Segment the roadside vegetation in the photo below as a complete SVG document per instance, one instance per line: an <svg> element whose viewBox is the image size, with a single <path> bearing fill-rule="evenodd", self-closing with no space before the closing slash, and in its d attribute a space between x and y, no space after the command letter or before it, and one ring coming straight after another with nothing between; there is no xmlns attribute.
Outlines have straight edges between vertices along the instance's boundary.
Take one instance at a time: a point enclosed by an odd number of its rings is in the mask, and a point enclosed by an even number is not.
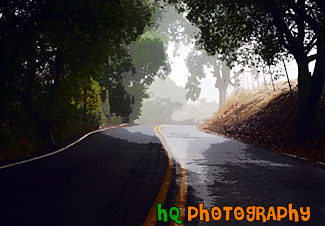
<svg viewBox="0 0 325 226"><path fill-rule="evenodd" d="M221 134L231 138L245 142L261 148L265 148L270 150L282 152L308 159L314 161L319 161L325 163L325 155L324 151L325 143L325 97L324 92L320 102L319 111L317 117L317 121L314 138L302 145L299 145L294 142L295 125L298 115L297 81L291 81L293 88L293 95L292 97L288 86L287 81L280 81L275 83L276 91L274 91L272 85L252 90L240 91L235 92L214 115L214 116L198 127L203 131Z"/></svg>
<svg viewBox="0 0 325 226"><path fill-rule="evenodd" d="M159 4L152 1L143 0L139 1L128 0L116 1L86 1L82 0L64 1L46 1L32 0L30 1L1 1L0 6L0 78L0 162L22 159L48 152L55 149L66 142L98 128L126 122L130 122L139 117L142 101L147 96L146 91L155 77L164 77L168 69L164 43L166 39L162 33L157 31L158 23L162 10Z"/></svg>
<svg viewBox="0 0 325 226"><path fill-rule="evenodd" d="M228 66L236 64L255 66L261 71L266 67L276 66L284 60L290 58L296 61L298 69L298 115L295 126L295 143L304 144L314 137L319 103L322 95L325 79L324 69L325 53L325 8L324 1L316 0L283 1L269 0L245 0L241 1L231 0L204 1L188 0L164 0L175 5L179 12L186 12L186 18L201 30L196 36L196 43L200 49L204 49L209 54L227 62ZM314 61L315 66L312 71L310 65ZM199 81L193 80L194 85ZM223 93L220 89L218 94Z"/></svg>
<svg viewBox="0 0 325 226"><path fill-rule="evenodd" d="M298 85L294 88L295 100L286 107L298 113L292 114L290 142L300 146L307 145L319 135L317 127L322 121L317 118L321 107L325 75L325 45L324 2L319 0L280 1L270 0L237 1L221 0L214 1L204 0L163 0L159 1L147 0L116 0L112 1L92 0L53 1L47 0L32 0L28 1L1 1L0 6L0 90L0 162L42 154L54 150L60 145L85 133L98 128L126 122L134 123L143 114L145 122L172 122L181 120L185 123L196 123L207 117L195 111L200 108L207 113L212 113L213 106L204 99L200 99L202 80L207 77L209 70L215 79L214 85L219 95L219 102L214 105L224 110L227 93L230 89L244 87L241 79L245 68L251 68L251 78L255 79L265 72L273 77L281 76L275 71L281 64L295 59L298 69ZM173 55L177 56L184 46L192 48L185 61L189 72L185 87L172 86L181 93L169 92L170 96L162 95L150 96L149 88L157 78L164 80L171 72L171 63L167 51L169 46L173 46ZM262 101L253 96L258 93L249 93L243 98L255 104L241 103L250 107L246 119L244 111L238 115L238 123L242 123L254 114L267 107L272 101L276 101L282 94L273 94ZM281 113L269 114L270 120L277 116L279 121L285 121L287 115ZM279 135L284 130L278 129L273 132ZM245 131L238 127L238 136ZM198 105L190 105L191 101L197 101ZM229 126L226 119L224 129ZM159 110L159 114L155 114L153 110ZM265 118L265 126L270 122ZM146 105L144 100L150 98Z"/></svg>

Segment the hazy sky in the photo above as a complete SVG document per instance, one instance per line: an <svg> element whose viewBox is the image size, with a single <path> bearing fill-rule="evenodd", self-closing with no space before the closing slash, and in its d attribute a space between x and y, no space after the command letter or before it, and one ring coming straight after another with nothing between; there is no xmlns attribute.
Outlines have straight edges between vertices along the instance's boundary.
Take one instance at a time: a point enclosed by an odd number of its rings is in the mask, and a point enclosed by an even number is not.
<svg viewBox="0 0 325 226"><path fill-rule="evenodd" d="M185 60L188 54L191 49L191 46L182 46L178 52L180 56L176 57L173 57L173 52L174 46L170 44L167 51L169 58L171 62L171 68L172 70L169 76L171 79L175 81L176 85L180 86L185 87L189 73L185 64ZM201 93L200 98L205 98L209 101L218 101L218 91L214 85L216 80L211 74L201 81ZM289 75L290 79L297 79L297 67L295 61L291 61L293 62L287 63L287 68ZM270 80L269 76L265 75L268 82ZM286 79L286 77L281 77L280 80ZM261 78L262 80L262 75Z"/></svg>

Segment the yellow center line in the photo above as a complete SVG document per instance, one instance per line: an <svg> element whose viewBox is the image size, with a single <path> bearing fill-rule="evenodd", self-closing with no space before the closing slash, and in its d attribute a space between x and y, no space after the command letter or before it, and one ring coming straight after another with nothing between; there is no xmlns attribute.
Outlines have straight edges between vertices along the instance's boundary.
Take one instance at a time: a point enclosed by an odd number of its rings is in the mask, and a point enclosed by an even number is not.
<svg viewBox="0 0 325 226"><path fill-rule="evenodd" d="M180 182L178 188L177 195L176 199L175 206L179 208L180 212L180 221L181 219L183 223L180 225L184 225L185 221L186 208L187 196L187 177L186 170L183 165L181 160L179 159L178 159L180 171ZM158 129L160 133L164 138L166 141L167 139L167 138L161 130L161 125ZM171 221L170 226L179 226L175 221Z"/></svg>
<svg viewBox="0 0 325 226"><path fill-rule="evenodd" d="M150 211L143 225L146 226L151 226L156 224L157 220L157 204L159 203L163 204L165 200L170 186L172 174L172 160L169 154L165 145L165 143L162 138L158 132L157 128L160 128L160 126L155 126L154 130L161 142L163 146L168 159L166 172L163 183L158 194Z"/></svg>

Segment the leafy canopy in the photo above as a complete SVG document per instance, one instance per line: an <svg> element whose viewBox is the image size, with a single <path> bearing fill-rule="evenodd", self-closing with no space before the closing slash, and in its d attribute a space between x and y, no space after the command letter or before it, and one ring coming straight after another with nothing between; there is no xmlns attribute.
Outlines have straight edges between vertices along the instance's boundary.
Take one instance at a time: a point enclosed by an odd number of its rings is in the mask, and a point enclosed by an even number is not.
<svg viewBox="0 0 325 226"><path fill-rule="evenodd" d="M200 33L197 37L197 44L203 48L211 55L219 54L230 62L236 61L241 52L242 57L247 54L247 45L251 48L255 54L259 54L266 63L271 64L282 58L281 55L286 55L289 53L297 56L299 50L295 49L295 44L302 44L304 49L303 56L307 56L316 44L316 40L320 38L320 34L324 28L324 2L321 0L300 0L296 1L292 0L281 1L275 0L242 0L244 1L228 0L166 0L170 3L175 4L180 12L187 11L187 18L200 29Z"/></svg>

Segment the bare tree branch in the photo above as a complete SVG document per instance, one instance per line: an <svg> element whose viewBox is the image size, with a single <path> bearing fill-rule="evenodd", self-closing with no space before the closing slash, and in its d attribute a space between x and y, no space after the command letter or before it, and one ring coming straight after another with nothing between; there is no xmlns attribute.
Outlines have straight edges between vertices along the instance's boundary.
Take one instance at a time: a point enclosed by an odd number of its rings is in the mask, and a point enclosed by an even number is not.
<svg viewBox="0 0 325 226"><path fill-rule="evenodd" d="M308 54L313 48L316 44L317 42L317 38L315 35L312 40L309 42L305 48L305 53Z"/></svg>
<svg viewBox="0 0 325 226"><path fill-rule="evenodd" d="M307 57L308 64L309 63L317 59L317 54L314 54Z"/></svg>
<svg viewBox="0 0 325 226"><path fill-rule="evenodd" d="M278 30L280 35L280 37L285 47L294 55L299 55L298 48L298 44L294 37L292 35L289 29L284 20L284 12L272 1L268 0L264 0L264 3L270 12L273 18L274 23ZM287 45L284 44L287 43Z"/></svg>

